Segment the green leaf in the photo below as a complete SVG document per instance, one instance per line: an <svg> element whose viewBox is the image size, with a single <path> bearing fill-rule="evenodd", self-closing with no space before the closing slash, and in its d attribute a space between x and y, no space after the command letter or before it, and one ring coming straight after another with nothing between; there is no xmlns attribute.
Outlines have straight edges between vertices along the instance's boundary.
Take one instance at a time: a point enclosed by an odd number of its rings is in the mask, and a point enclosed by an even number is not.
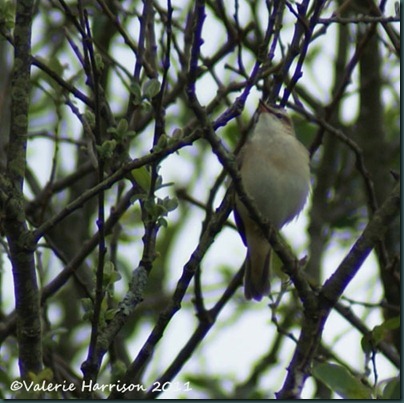
<svg viewBox="0 0 404 403"><path fill-rule="evenodd" d="M401 387L400 376L389 381L384 388L382 397L383 399L394 400L400 400L401 398Z"/></svg>
<svg viewBox="0 0 404 403"><path fill-rule="evenodd" d="M10 29L10 30L14 28L15 20L15 6L14 1L8 1L8 0L4 2L0 2L0 24L4 24L5 28Z"/></svg>
<svg viewBox="0 0 404 403"><path fill-rule="evenodd" d="M125 119L121 119L118 124L117 129L117 133L120 134L125 134L128 130L129 125L127 120Z"/></svg>
<svg viewBox="0 0 404 403"><path fill-rule="evenodd" d="M133 96L133 103L134 105L138 105L140 104L142 100L141 89L138 83L136 82L132 82L130 86L130 91Z"/></svg>
<svg viewBox="0 0 404 403"><path fill-rule="evenodd" d="M345 399L372 399L372 394L370 389L363 384L360 380L355 377L344 367L339 365L327 363L319 363L314 366L312 373L314 377L325 384L330 389Z"/></svg>
<svg viewBox="0 0 404 403"><path fill-rule="evenodd" d="M178 206L178 202L177 198L173 198L165 197L163 201L163 205L164 205L168 213L169 212L175 210Z"/></svg>
<svg viewBox="0 0 404 403"><path fill-rule="evenodd" d="M121 119L118 124L117 127L108 127L107 132L111 134L113 138L115 138L119 143L123 143L126 138L135 136L137 132L130 130L129 129L129 125L127 120L125 119Z"/></svg>
<svg viewBox="0 0 404 403"><path fill-rule="evenodd" d="M145 83L143 87L143 93L146 98L150 100L158 94L160 90L160 83L158 80L158 79L153 78Z"/></svg>
<svg viewBox="0 0 404 403"><path fill-rule="evenodd" d="M153 152L159 152L165 149L168 143L169 138L168 137L167 135L163 133L160 137L157 143L153 148Z"/></svg>
<svg viewBox="0 0 404 403"><path fill-rule="evenodd" d="M149 209L148 210L149 214L154 218L156 219L160 217L161 216L166 216L167 214L167 212L164 206L161 202L161 199L158 199L158 203L155 203L151 204Z"/></svg>
<svg viewBox="0 0 404 403"><path fill-rule="evenodd" d="M361 345L364 352L368 353L377 347L378 344L386 338L391 330L397 330L400 326L400 317L398 316L386 320L380 325L375 326L372 331L365 335L363 337L361 341Z"/></svg>
<svg viewBox="0 0 404 403"><path fill-rule="evenodd" d="M131 171L132 176L135 181L144 191L148 191L151 185L151 176L149 172L145 166L143 166L139 168Z"/></svg>
<svg viewBox="0 0 404 403"><path fill-rule="evenodd" d="M364 353L369 354L374 348L372 338L372 334L370 333L368 333L364 335L361 340L361 347Z"/></svg>
<svg viewBox="0 0 404 403"><path fill-rule="evenodd" d="M106 261L104 265L103 272L103 286L107 286L114 283L115 282L119 281L121 278L120 274L117 271L112 261Z"/></svg>
<svg viewBox="0 0 404 403"><path fill-rule="evenodd" d="M107 160L112 158L114 150L115 150L117 144L117 140L111 139L113 140L108 140L104 141L101 145L96 145L96 148L98 152L101 159L103 160Z"/></svg>
<svg viewBox="0 0 404 403"><path fill-rule="evenodd" d="M162 227L167 228L168 224L166 219L162 217L159 217L157 220L157 222L158 226Z"/></svg>
<svg viewBox="0 0 404 403"><path fill-rule="evenodd" d="M179 140L183 138L184 137L184 133L182 129L180 128L175 128L173 131L171 136L173 140Z"/></svg>
<svg viewBox="0 0 404 403"><path fill-rule="evenodd" d="M381 325L380 326L387 330L395 330L400 328L400 316L398 316L388 319Z"/></svg>
<svg viewBox="0 0 404 403"><path fill-rule="evenodd" d="M108 321L112 320L117 313L119 312L119 309L115 308L116 309L108 309L105 313L105 320Z"/></svg>

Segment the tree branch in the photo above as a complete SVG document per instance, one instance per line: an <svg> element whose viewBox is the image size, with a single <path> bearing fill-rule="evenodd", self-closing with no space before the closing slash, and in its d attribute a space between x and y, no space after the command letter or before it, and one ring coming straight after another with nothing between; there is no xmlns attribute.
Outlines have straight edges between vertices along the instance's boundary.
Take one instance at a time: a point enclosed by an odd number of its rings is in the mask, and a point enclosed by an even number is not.
<svg viewBox="0 0 404 403"><path fill-rule="evenodd" d="M373 216L363 232L332 276L327 280L319 292L316 309L312 311L305 311L305 318L298 342L291 362L288 368L288 374L282 388L277 394L277 399L294 399L299 398L306 379L309 375L311 366L322 337L323 329L331 310L335 305L345 289L361 268L364 261L375 246L383 237L390 223L396 216L400 207L400 188L399 183L383 204Z"/></svg>
<svg viewBox="0 0 404 403"><path fill-rule="evenodd" d="M40 312L39 295L35 269L34 252L36 245L31 233L28 229L24 212L24 203L23 188L26 159L26 146L28 127L28 113L30 98L30 71L31 31L33 12L33 0L28 0L17 1L14 35L14 64L11 85L11 123L7 156L6 178L1 178L0 206L2 206L4 219L4 228L9 244L13 272L17 319L17 336L19 348L19 363L21 376L25 377L29 372L38 373L42 367L41 317Z"/></svg>

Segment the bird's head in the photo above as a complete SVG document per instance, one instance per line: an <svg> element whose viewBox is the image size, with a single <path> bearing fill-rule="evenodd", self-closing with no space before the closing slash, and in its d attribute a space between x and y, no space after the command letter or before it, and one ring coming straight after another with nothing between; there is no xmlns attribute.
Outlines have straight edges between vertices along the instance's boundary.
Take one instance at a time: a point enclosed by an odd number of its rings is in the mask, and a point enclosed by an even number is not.
<svg viewBox="0 0 404 403"><path fill-rule="evenodd" d="M284 134L288 134L294 136L294 130L292 121L284 108L280 108L273 105L268 105L261 101L260 102L258 109L259 116L258 114L257 130L262 131L260 130L266 131L271 134L276 133Z"/></svg>

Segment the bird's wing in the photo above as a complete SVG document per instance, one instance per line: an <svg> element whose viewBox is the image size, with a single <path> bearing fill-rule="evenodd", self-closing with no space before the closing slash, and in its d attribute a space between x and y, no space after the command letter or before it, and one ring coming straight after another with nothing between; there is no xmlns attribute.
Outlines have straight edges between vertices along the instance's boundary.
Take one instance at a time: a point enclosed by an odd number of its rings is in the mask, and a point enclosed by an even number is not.
<svg viewBox="0 0 404 403"><path fill-rule="evenodd" d="M244 244L247 246L247 242L244 223L243 222L239 213L237 210L237 203L234 203L234 215L236 224L239 232ZM239 170L241 169L245 147L243 147L237 156L237 165ZM237 198L237 194L235 189L234 188L235 196L235 201Z"/></svg>

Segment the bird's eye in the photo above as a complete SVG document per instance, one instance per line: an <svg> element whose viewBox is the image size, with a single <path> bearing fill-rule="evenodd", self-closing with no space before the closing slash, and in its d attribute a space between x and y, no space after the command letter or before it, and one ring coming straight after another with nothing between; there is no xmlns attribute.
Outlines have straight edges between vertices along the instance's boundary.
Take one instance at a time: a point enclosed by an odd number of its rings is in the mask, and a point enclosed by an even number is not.
<svg viewBox="0 0 404 403"><path fill-rule="evenodd" d="M283 120L285 119L285 115L284 115L280 113L277 113L275 114L278 119Z"/></svg>

